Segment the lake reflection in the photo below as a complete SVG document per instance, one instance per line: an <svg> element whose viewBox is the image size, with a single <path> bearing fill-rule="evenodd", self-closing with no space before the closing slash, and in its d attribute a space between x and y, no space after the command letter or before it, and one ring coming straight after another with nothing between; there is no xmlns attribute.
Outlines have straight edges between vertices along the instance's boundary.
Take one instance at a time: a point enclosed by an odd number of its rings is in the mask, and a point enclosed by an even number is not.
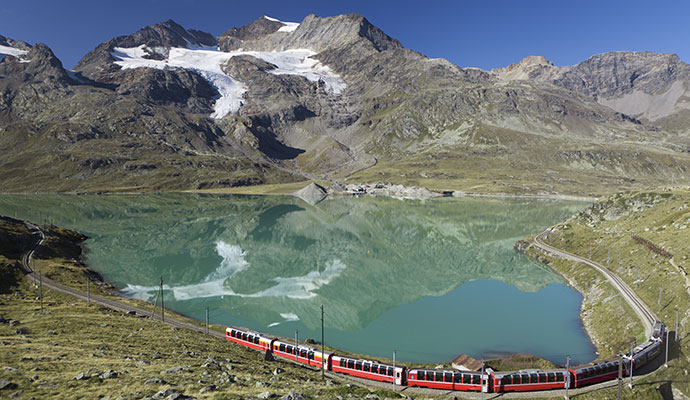
<svg viewBox="0 0 690 400"><path fill-rule="evenodd" d="M393 199L334 197L313 205L291 197L181 195L183 194L137 196L0 196L0 212L36 220L48 217L58 225L72 227L89 236L88 262L128 296L153 301L161 275L165 282L165 306L202 319L207 306L215 323L244 325L257 330L294 337L296 328L302 337L320 337L320 305L326 309L327 342L334 347L388 357L396 345L402 360L444 362L463 352L476 356L497 352L532 352L561 363L566 353L583 362L593 358L593 350L578 319L581 297L552 272L512 250L515 240L562 220L584 207L583 203L536 200L462 199L445 198L426 201L402 201ZM424 342L419 340L420 320L429 332ZM474 327L490 327L492 332L473 336ZM520 328L508 330L497 316ZM510 305L525 303L518 313L510 311ZM466 296L478 287L484 288L471 297ZM542 312L555 307L559 312Z"/></svg>

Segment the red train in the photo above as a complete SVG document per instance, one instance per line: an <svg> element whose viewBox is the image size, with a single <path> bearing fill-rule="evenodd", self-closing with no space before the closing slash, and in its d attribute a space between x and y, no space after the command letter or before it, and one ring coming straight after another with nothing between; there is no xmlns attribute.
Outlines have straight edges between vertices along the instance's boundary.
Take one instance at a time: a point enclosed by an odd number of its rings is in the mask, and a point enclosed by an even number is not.
<svg viewBox="0 0 690 400"><path fill-rule="evenodd" d="M314 367L371 380L394 383L400 386L412 386L448 390L492 392L497 393L514 391L520 392L581 387L617 378L619 370L619 361L615 360L565 369L540 370L534 369L505 372L494 371L489 368L483 373L465 371L412 368L391 365L377 361L343 356L328 352L323 352L308 345L296 345L267 335L240 328L230 327L226 329L226 339L247 347L264 352L270 352L275 355ZM662 322L657 321L653 336L645 343L635 348L631 354L627 354L623 361L622 372L623 376L629 376L633 368L639 368L660 354L665 327Z"/></svg>

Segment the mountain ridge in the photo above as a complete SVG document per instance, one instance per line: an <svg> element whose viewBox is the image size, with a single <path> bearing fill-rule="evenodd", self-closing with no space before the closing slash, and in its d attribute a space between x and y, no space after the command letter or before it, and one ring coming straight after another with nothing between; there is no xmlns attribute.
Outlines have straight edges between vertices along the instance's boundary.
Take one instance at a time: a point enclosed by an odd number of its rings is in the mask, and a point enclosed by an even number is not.
<svg viewBox="0 0 690 400"><path fill-rule="evenodd" d="M205 32L184 28L171 19L107 41L85 55L73 71L66 71L48 48L36 44L21 61L10 57L0 62L1 142L20 151L0 153L0 165L11 166L2 176L2 190L17 191L26 181L38 185L32 177L38 165L53 165L38 187L52 186L58 191L108 189L108 181L125 190L192 189L320 178L335 180L389 181L458 189L479 185L479 190L539 193L593 194L650 184L671 174L688 181L690 101L690 67L672 55L633 52L603 53L570 67L555 66L543 57L528 57L516 64L491 71L460 67L442 59L432 59L404 47L357 13L323 18L310 14L298 23L288 23L263 16L243 27L231 28L216 38ZM37 142L53 149L42 164L30 160ZM222 101L236 105L218 110ZM76 110L77 104L89 105L87 109ZM205 165L203 172L189 165ZM20 158L28 167L17 167ZM60 183L46 183L57 177Z"/></svg>

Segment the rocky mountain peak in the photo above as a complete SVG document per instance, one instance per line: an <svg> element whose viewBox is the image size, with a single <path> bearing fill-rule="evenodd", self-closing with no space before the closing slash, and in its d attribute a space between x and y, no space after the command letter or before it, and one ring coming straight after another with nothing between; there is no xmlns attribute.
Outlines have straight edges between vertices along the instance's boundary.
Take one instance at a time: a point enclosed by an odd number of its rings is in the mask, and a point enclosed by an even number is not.
<svg viewBox="0 0 690 400"><path fill-rule="evenodd" d="M527 56L518 63L513 63L506 67L492 70L493 73L497 75L500 79L507 80L524 80L533 78L535 75L539 75L544 69L548 69L554 67L553 63L542 56Z"/></svg>
<svg viewBox="0 0 690 400"><path fill-rule="evenodd" d="M311 13L302 20L299 24L284 22L264 16L245 26L228 30L219 37L218 42L219 48L224 51L232 51L241 48L245 50L268 51L279 51L291 49L307 48L318 53L330 48L342 48L358 42L364 42L371 50L380 51L401 48L400 42L387 35L361 15L357 14L348 14L331 17L319 17Z"/></svg>
<svg viewBox="0 0 690 400"><path fill-rule="evenodd" d="M125 48L132 48L142 46L150 59L162 59L167 57L167 51L171 48L176 47L191 48L216 46L217 42L215 37L208 33L192 29L186 29L171 19L154 25L145 27L130 35L117 37L101 44L82 58L75 68L91 79L105 81L109 81L106 76L120 69L113 64L112 52L116 47Z"/></svg>

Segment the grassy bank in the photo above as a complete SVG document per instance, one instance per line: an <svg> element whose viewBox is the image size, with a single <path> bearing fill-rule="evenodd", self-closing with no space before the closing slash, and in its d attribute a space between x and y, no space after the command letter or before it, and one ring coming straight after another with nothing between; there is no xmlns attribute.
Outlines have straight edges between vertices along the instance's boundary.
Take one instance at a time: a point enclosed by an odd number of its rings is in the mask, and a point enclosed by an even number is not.
<svg viewBox="0 0 690 400"><path fill-rule="evenodd" d="M690 367L690 339L686 332L690 322L690 284L685 273L690 266L690 190L671 190L643 191L617 194L601 200L575 216L555 226L554 231L548 238L549 245L592 259L609 268L622 278L671 330L675 332L676 310L679 316L679 345L673 345L668 369L663 367L646 377L639 379L634 391L627 390L627 396L643 398L657 398L670 391L677 397L690 394L690 379L687 374ZM642 325L629 307L605 279L588 266L571 261L552 258L540 253L532 247L526 252L545 262L568 279L571 285L584 295L582 315L586 327L600 353L600 358L607 358L630 348L631 342L640 343L645 339ZM616 391L603 391L595 397L616 396ZM660 311L658 304L660 287L662 293ZM672 331L671 340L676 336Z"/></svg>

